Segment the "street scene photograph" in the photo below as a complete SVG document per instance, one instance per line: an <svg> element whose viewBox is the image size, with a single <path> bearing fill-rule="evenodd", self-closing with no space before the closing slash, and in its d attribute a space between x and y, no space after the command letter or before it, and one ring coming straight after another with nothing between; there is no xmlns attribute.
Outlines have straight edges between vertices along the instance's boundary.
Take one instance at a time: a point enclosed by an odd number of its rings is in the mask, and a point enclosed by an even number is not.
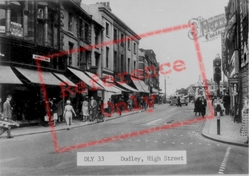
<svg viewBox="0 0 250 176"><path fill-rule="evenodd" d="M243 0L77 0L0 0L0 176L7 176L126 175L249 175L249 29L249 0Z"/></svg>

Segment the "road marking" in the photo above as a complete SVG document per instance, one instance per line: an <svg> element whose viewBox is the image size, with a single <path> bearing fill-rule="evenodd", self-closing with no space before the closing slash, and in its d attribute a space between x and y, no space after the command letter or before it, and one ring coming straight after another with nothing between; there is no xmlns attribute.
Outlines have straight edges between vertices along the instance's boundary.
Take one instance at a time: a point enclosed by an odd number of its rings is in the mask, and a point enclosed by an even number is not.
<svg viewBox="0 0 250 176"><path fill-rule="evenodd" d="M158 141L153 141L156 142Z"/></svg>
<svg viewBox="0 0 250 176"><path fill-rule="evenodd" d="M169 112L170 112L177 109L178 108L175 108L168 111Z"/></svg>
<svg viewBox="0 0 250 176"><path fill-rule="evenodd" d="M224 173L228 159L230 153L231 147L228 147L226 152L222 163L219 170L218 174L224 174Z"/></svg>
<svg viewBox="0 0 250 176"><path fill-rule="evenodd" d="M136 140L139 141L141 140Z"/></svg>
<svg viewBox="0 0 250 176"><path fill-rule="evenodd" d="M155 120L148 123L145 125L148 125L152 123L154 123L160 120L161 120L161 118L156 120Z"/></svg>
<svg viewBox="0 0 250 176"><path fill-rule="evenodd" d="M175 142L172 142L172 144L175 144Z"/></svg>

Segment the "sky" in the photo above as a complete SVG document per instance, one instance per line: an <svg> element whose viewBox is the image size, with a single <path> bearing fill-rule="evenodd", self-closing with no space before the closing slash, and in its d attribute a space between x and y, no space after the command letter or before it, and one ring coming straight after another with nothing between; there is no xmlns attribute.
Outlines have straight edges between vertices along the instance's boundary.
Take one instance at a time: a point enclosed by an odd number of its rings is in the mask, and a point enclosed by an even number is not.
<svg viewBox="0 0 250 176"><path fill-rule="evenodd" d="M225 13L224 7L228 4L229 0L109 0L112 11L115 15L134 31L139 35L144 33L162 29L178 25L186 24L193 18L201 17L207 19ZM186 69L180 72L172 71L171 73L166 75L160 74L160 87L164 93L164 79L166 79L166 89L167 95L173 94L177 89L186 88L190 85L194 84L198 81L200 73L200 69L198 64L198 60L195 48L194 41L188 37L189 28L168 33L162 33L158 35L154 35L146 38L142 38L139 43L139 48L147 49L151 49L155 52L157 61L161 64L169 62L172 66L175 60L183 60L185 63ZM212 63L218 53L221 57L221 38L219 34L214 40L207 41L204 37L199 38L198 40L200 47L202 59L205 67L206 78L210 80L213 78L213 67ZM109 1L91 0L82 0L82 3L89 5L98 2L107 2Z"/></svg>

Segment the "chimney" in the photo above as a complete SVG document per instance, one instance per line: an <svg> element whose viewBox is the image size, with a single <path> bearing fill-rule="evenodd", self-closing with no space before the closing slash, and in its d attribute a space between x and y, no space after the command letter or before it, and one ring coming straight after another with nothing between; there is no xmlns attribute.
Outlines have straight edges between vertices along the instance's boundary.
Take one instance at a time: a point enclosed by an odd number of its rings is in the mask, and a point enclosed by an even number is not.
<svg viewBox="0 0 250 176"><path fill-rule="evenodd" d="M107 9L111 11L112 11L110 6L110 2L107 2Z"/></svg>

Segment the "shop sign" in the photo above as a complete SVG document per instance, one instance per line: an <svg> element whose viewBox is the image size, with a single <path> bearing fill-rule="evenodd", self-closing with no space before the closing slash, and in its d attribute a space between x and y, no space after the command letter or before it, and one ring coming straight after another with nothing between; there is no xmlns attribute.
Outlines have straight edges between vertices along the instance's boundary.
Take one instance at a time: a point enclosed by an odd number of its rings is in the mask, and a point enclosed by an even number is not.
<svg viewBox="0 0 250 176"><path fill-rule="evenodd" d="M230 77L232 77L236 74L239 73L239 65L238 54L238 50L235 50L231 58L230 63L231 68L230 73Z"/></svg>
<svg viewBox="0 0 250 176"><path fill-rule="evenodd" d="M0 26L0 33L5 33L5 26Z"/></svg>
<svg viewBox="0 0 250 176"><path fill-rule="evenodd" d="M201 37L205 37L206 40L204 41L209 41L215 39L219 35L225 30L226 21L225 14L221 14L207 19L205 19L201 17L191 19L188 23L194 25L195 29L195 31L194 32L192 28L188 33L188 37L193 40L194 40L194 37L201 38Z"/></svg>
<svg viewBox="0 0 250 176"><path fill-rule="evenodd" d="M19 37L23 37L23 29L21 24L13 22L11 22L10 29L10 31L11 35Z"/></svg>
<svg viewBox="0 0 250 176"><path fill-rule="evenodd" d="M36 59L41 61L50 62L50 58L44 56L38 55L33 54L33 57L31 58Z"/></svg>
<svg viewBox="0 0 250 176"><path fill-rule="evenodd" d="M226 27L226 31L228 31L233 27L236 22L236 13L234 13L228 21Z"/></svg>

